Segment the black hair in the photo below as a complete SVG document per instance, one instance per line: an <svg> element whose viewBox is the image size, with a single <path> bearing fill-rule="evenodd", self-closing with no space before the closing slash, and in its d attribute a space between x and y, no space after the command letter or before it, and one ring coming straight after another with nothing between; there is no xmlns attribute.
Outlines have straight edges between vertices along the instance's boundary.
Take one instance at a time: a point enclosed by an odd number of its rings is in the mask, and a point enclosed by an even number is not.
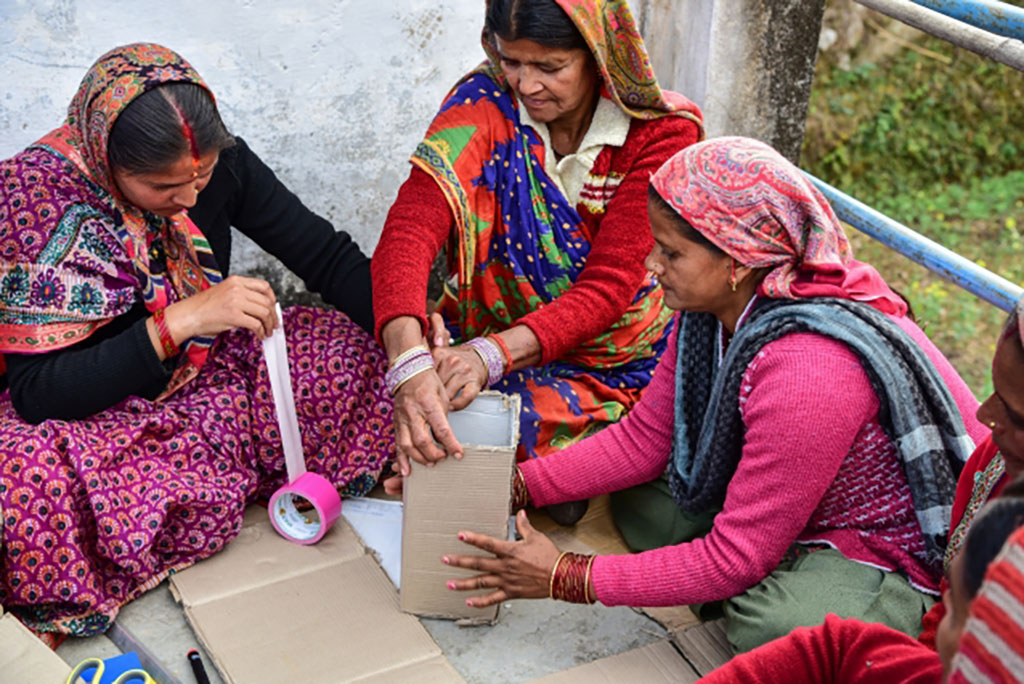
<svg viewBox="0 0 1024 684"><path fill-rule="evenodd" d="M1024 524L1024 498L1004 495L986 505L975 520L971 524L961 551L963 558L963 584L966 594L965 600L972 600L979 590L989 565L1002 549L1010 535Z"/></svg>
<svg viewBox="0 0 1024 684"><path fill-rule="evenodd" d="M489 0L486 12L485 27L489 33L506 41L525 39L530 40L546 47L562 49L582 49L590 53L590 48L568 14L553 0Z"/></svg>
<svg viewBox="0 0 1024 684"><path fill-rule="evenodd" d="M133 173L150 173L162 171L185 155L192 153L191 144L183 131L183 123L187 123L192 132L197 150L200 155L234 146L234 139L225 127L211 95L203 87L193 83L169 83L145 92L129 104L120 114L115 122L108 141L108 161L111 168Z"/></svg>
<svg viewBox="0 0 1024 684"><path fill-rule="evenodd" d="M1017 476L1014 480L1005 485L1000 494L1000 498L1024 498L1024 474L1022 474Z"/></svg>
<svg viewBox="0 0 1024 684"><path fill-rule="evenodd" d="M653 184L648 184L648 200L667 216L671 218L674 226L681 235L688 240L697 244L706 249L716 256L725 257L729 255L696 229L671 206L658 192Z"/></svg>

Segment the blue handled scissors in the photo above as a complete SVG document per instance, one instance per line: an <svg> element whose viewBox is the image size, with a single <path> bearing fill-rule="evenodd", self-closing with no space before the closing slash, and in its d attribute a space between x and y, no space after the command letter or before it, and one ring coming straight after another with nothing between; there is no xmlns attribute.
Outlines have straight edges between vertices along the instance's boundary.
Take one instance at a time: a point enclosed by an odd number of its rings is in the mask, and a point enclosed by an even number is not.
<svg viewBox="0 0 1024 684"><path fill-rule="evenodd" d="M64 684L77 684L84 671L94 669L88 684L101 684L105 666L103 659L98 658L87 658L75 666ZM158 684L144 669L132 669L122 673L112 684Z"/></svg>

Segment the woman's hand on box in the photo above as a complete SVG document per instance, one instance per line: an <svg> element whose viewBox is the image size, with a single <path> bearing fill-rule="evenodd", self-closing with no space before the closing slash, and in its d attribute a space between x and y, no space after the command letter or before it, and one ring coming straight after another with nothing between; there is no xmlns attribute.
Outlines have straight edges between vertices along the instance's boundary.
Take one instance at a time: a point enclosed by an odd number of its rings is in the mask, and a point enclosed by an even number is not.
<svg viewBox="0 0 1024 684"><path fill-rule="evenodd" d="M459 459L464 453L447 420L449 401L445 388L435 370L428 370L411 378L400 386L394 397L394 419L398 469L399 475L408 476L410 472L410 459L429 466L450 454ZM442 448L435 442L440 442Z"/></svg>
<svg viewBox="0 0 1024 684"><path fill-rule="evenodd" d="M394 419L398 472L402 477L410 474L410 459L429 466L449 454L461 459L463 452L446 418L450 405L444 385L434 369L429 369L414 376L399 386L394 397ZM429 324L430 339L425 341L419 320L412 316L399 316L387 322L381 330L381 339L392 362L406 351L425 342L432 347L438 342L447 343L442 318L437 314L431 314Z"/></svg>
<svg viewBox="0 0 1024 684"><path fill-rule="evenodd" d="M479 354L471 348L462 346L458 347L435 347L432 352L438 375L445 388L452 410L460 410L469 404L487 384L488 372Z"/></svg>
<svg viewBox="0 0 1024 684"><path fill-rule="evenodd" d="M545 598L549 597L551 573L560 554L553 542L531 525L524 511L520 511L516 518L517 528L522 539L514 542L466 531L459 532L458 539L497 557L493 558L476 556L446 555L441 561L451 566L480 571L479 575L464 579L450 580L447 585L450 590L462 591L489 588L493 592L467 599L467 605L482 608L512 598Z"/></svg>
<svg viewBox="0 0 1024 684"><path fill-rule="evenodd" d="M440 313L435 312L428 315L428 322L429 334L427 338L428 346L432 351L435 348L451 346L451 334L448 330Z"/></svg>

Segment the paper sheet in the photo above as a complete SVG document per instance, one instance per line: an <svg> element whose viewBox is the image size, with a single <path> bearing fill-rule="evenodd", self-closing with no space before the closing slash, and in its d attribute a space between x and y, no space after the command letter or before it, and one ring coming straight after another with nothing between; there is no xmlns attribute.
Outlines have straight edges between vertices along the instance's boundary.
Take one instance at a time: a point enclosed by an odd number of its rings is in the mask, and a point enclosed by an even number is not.
<svg viewBox="0 0 1024 684"><path fill-rule="evenodd" d="M396 588L400 588L402 520L402 504L398 501L370 498L348 498L343 501L342 514L359 535L366 546L374 550L380 564Z"/></svg>

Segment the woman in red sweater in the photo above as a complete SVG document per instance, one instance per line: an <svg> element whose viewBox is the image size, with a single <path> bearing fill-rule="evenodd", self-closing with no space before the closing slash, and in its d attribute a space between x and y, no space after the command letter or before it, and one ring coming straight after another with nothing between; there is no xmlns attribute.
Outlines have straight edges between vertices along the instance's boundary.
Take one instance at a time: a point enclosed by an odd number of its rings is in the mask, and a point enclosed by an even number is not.
<svg viewBox="0 0 1024 684"><path fill-rule="evenodd" d="M395 422L400 471L408 475L408 458L428 463L462 451L447 425L446 411L465 407L484 386L523 396L519 460L550 454L620 419L634 405L652 375L670 315L643 262L652 243L645 221L647 179L671 154L701 138L700 110L680 95L659 89L626 0L490 0L482 42L488 59L452 89L411 160L414 166L390 212L372 263L376 333L386 348L392 368L387 379L395 397ZM426 344L426 287L432 261L446 243L452 277L440 309L458 346Z"/></svg>
<svg viewBox="0 0 1024 684"><path fill-rule="evenodd" d="M646 262L662 283L667 306L682 311L650 386L627 419L553 457L521 463L518 491L539 506L637 486L668 471L668 487L678 508L695 515L716 511L711 529L690 529L680 543L628 556L560 556L554 545L520 518L525 540L513 543L462 533L464 541L500 555L497 559L448 556L449 564L483 570L484 575L451 583L454 589L494 588L490 594L469 599L474 606L515 597L543 597L642 606L722 602L732 647L742 652L791 631L795 626L820 624L828 612L880 622L914 635L938 588L956 477L983 429L972 416L978 404L954 370L906 314L906 305L870 266L854 261L841 227L826 201L797 168L763 143L743 138L720 138L691 146L675 155L652 177L649 215L656 246Z"/></svg>

